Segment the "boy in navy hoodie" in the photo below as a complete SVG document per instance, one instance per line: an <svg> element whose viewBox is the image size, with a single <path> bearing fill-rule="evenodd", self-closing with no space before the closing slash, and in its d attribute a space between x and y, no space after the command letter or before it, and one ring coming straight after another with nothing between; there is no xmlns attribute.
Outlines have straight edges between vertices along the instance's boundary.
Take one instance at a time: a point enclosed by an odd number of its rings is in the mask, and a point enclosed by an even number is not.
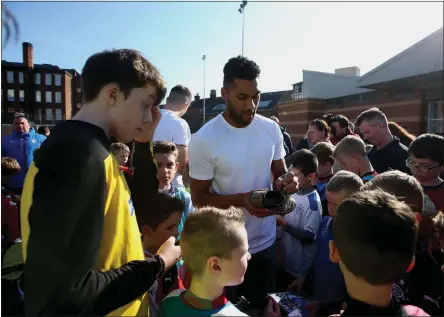
<svg viewBox="0 0 444 317"><path fill-rule="evenodd" d="M416 240L418 228L418 223L416 215L406 203L397 200L395 196L379 190L372 191L361 191L344 200L338 208L333 226L334 240L330 241L330 256L333 262L338 263L343 273L347 289L348 297L342 316L429 316L421 309L411 305L404 306L392 299L392 290L394 282L397 281L413 268L415 261Z"/></svg>
<svg viewBox="0 0 444 317"><path fill-rule="evenodd" d="M338 205L346 198L359 191L363 183L359 176L353 173L346 171L340 171L331 178L326 187L326 195L328 203L328 208L329 216L323 217L317 239L317 253L314 265L313 276L313 297L316 300L309 304L308 308L311 313L315 315L324 316L329 315L338 311L345 298L346 292L344 280L343 276L338 264L331 261L329 249L329 242L333 239L332 226Z"/></svg>

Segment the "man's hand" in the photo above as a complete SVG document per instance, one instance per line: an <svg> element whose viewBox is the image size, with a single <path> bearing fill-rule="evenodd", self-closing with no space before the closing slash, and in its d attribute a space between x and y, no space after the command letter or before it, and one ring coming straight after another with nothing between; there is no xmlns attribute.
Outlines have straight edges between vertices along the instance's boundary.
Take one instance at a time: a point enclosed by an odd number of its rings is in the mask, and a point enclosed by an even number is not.
<svg viewBox="0 0 444 317"><path fill-rule="evenodd" d="M157 253L163 260L165 264L165 271L166 271L174 265L180 259L181 255L181 251L180 246L175 246L176 239L175 237L171 237L158 249Z"/></svg>
<svg viewBox="0 0 444 317"><path fill-rule="evenodd" d="M275 181L276 189L288 194L293 194L297 192L299 188L298 184L298 180L296 176L291 172L287 172L287 173L281 176Z"/></svg>
<svg viewBox="0 0 444 317"><path fill-rule="evenodd" d="M157 127L160 121L162 115L158 107L154 105L151 109L151 112L153 120L152 122L144 122L142 126L142 130L136 132L135 138L134 138L136 142L143 143L151 142L153 138L155 130Z"/></svg>
<svg viewBox="0 0 444 317"><path fill-rule="evenodd" d="M278 304L272 299L270 298L268 301L267 305L264 310L264 316L269 317L276 317L281 316L280 308Z"/></svg>
<svg viewBox="0 0 444 317"><path fill-rule="evenodd" d="M275 215L277 224L282 227L283 227L287 226L287 222L286 221L283 217L279 215Z"/></svg>
<svg viewBox="0 0 444 317"><path fill-rule="evenodd" d="M290 291L294 289L296 289L296 293L298 294L300 293L305 281L305 277L301 276L300 276L293 281L288 288L288 291Z"/></svg>
<svg viewBox="0 0 444 317"><path fill-rule="evenodd" d="M263 218L268 217L273 215L273 214L269 209L263 208L257 208L251 205L250 201L250 197L253 191L243 194L244 198L244 202L243 206L250 214L259 218Z"/></svg>

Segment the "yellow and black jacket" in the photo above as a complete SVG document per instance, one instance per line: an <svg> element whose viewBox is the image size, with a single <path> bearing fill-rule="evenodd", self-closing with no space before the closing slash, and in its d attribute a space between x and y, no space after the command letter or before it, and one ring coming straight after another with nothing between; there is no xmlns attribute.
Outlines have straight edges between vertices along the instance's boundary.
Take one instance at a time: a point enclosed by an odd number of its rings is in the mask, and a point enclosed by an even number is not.
<svg viewBox="0 0 444 317"><path fill-rule="evenodd" d="M148 300L145 295L148 289L164 270L164 262L158 257L150 261L145 260L134 208L147 208L150 195L157 192L156 168L150 148L150 143L136 144L137 160L146 162L137 166L134 176L133 193L134 205L127 184L116 160L109 152L109 141L103 130L97 126L78 121L66 121L59 125L38 151L26 177L21 202L21 220L24 258L25 262L24 287L25 315L104 315L108 314L132 316L148 314Z"/></svg>

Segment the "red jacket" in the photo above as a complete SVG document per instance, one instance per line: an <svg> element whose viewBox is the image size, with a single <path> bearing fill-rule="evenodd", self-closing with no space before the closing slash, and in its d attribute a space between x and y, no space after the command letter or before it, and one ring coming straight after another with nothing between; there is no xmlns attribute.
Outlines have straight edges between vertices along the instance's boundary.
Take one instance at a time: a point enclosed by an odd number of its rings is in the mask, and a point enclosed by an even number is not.
<svg viewBox="0 0 444 317"><path fill-rule="evenodd" d="M12 199L10 195L2 188L2 204L1 221L2 243L2 247L8 247L12 243L17 240L20 236L19 231L19 212L16 203Z"/></svg>

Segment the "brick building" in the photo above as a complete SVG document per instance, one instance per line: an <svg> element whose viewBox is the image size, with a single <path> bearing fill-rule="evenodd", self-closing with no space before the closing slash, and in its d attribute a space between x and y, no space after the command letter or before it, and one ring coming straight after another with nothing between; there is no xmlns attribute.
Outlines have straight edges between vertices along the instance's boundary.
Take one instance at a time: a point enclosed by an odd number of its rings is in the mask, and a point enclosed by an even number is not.
<svg viewBox="0 0 444 317"><path fill-rule="evenodd" d="M442 28L380 65L363 76L359 76L359 69L352 67L336 70L334 74L307 71L303 71L303 82L295 84L298 91L293 91L293 100L277 104L279 118L295 142L304 137L309 121L320 117L323 113L342 114L346 116L353 122L362 111L375 106L381 109L387 116L390 121L395 121L413 134L432 133L444 134L444 113L443 92L444 88L443 47L443 30Z"/></svg>
<svg viewBox="0 0 444 317"><path fill-rule="evenodd" d="M78 99L81 107L81 92L72 87L80 87L80 75L74 70L69 70L62 69L57 66L48 64L34 64L33 45L30 43L23 42L23 62L14 62L2 61L2 81L1 85L2 103L1 107L2 115L2 124L11 124L16 112L25 113L30 120L36 124L55 125L58 121L71 119L72 115L78 110Z"/></svg>
<svg viewBox="0 0 444 317"><path fill-rule="evenodd" d="M290 98L292 91L288 90L289 91L282 91L261 93L261 96L258 108L257 113L267 117L277 115L276 109L276 105L280 102L291 99ZM197 93L187 112L182 118L186 120L190 127L191 132L194 133L198 131L202 125L203 117L203 100ZM205 122L207 122L225 110L225 100L221 97L216 97L216 90L210 90L210 97L205 99Z"/></svg>

